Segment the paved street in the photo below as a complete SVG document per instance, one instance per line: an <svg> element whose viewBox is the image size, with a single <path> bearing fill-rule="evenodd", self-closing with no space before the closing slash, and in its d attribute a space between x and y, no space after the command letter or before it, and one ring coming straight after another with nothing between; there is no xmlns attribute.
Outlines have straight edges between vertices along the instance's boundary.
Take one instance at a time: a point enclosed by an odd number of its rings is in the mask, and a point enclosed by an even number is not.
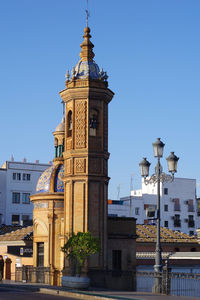
<svg viewBox="0 0 200 300"><path fill-rule="evenodd" d="M124 299L141 300L196 300L200 298L187 296L188 297L180 296L161 295L156 294L141 292L115 291L106 291L102 292L98 291L99 296L101 294L105 296L115 297L120 297L120 299Z"/></svg>
<svg viewBox="0 0 200 300"><path fill-rule="evenodd" d="M37 300L62 300L66 299L70 300L74 300L74 298L70 298L65 296L58 296L47 294L43 294L35 292L29 292L17 289L16 290L12 288L13 289L9 289L0 287L0 300L35 300L37 297Z"/></svg>

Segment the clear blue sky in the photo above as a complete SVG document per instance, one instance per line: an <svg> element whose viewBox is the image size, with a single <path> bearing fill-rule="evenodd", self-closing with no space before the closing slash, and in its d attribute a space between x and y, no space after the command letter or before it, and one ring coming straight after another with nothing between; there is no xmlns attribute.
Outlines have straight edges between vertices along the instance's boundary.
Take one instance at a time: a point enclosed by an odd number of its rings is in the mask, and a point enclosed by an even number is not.
<svg viewBox="0 0 200 300"><path fill-rule="evenodd" d="M166 143L164 157L167 157L170 151L174 151L180 157L177 177L195 178L200 182L200 44L200 0L128 0L124 1L114 0L89 0L90 17L89 22L94 45L95 61L107 71L109 76L109 87L115 92L115 96L109 107L109 150L111 154L109 162L109 175L111 179L109 187L109 196L113 199L117 199L117 186L121 184L120 197L129 195L131 173L133 175L133 188L140 188L140 172L138 164L144 156L155 166L152 150L152 144L158 136ZM70 70L78 62L85 20L86 0L0 0L0 135L1 146L0 159L2 163L13 155L16 161L21 161L25 156L30 163L38 159L44 163L52 160L54 153L54 141L52 133L62 117L62 108L58 92L64 88L66 69ZM163 168L167 170L165 159L163 159Z"/></svg>

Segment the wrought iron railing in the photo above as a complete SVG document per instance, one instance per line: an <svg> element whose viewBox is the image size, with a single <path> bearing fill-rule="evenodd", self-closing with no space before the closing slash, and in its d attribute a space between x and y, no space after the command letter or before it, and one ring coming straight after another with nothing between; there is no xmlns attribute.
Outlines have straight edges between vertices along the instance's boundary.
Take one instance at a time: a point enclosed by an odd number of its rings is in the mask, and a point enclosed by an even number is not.
<svg viewBox="0 0 200 300"><path fill-rule="evenodd" d="M15 281L22 282L43 283L46 284L51 284L51 276L50 267L39 267L27 266L23 266L21 267L16 267L15 276Z"/></svg>
<svg viewBox="0 0 200 300"><path fill-rule="evenodd" d="M151 292L152 292L155 280L155 276L160 277L160 281L162 286L161 290L163 294L179 296L200 297L200 274L190 273L177 273L165 271L162 272L164 273L158 273L147 271L137 271L136 274L136 291Z"/></svg>

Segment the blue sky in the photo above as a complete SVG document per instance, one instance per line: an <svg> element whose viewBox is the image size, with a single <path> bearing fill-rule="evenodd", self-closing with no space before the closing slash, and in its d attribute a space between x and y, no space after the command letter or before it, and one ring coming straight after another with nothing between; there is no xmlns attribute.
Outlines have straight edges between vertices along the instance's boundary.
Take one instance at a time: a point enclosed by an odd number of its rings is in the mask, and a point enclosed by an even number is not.
<svg viewBox="0 0 200 300"><path fill-rule="evenodd" d="M110 178L109 195L111 199L117 199L119 183L121 197L129 194L131 173L133 176L133 188L139 188L141 183L139 163L144 155L155 166L151 144L160 136L165 145L164 159L172 150L180 157L177 177L196 178L200 183L200 137L199 119L200 109L200 17L200 0L127 0L123 1L109 0L89 0L89 9L90 13L89 24L94 45L95 61L107 71L109 76L109 87L116 93L109 107L109 150L111 154L109 162L109 174ZM25 156L30 163L38 159L44 163L52 160L54 153L54 141L52 133L62 117L61 100L58 93L64 88L66 69L70 70L78 62L85 20L86 0L0 0L0 83L0 138L1 142L0 161L10 160L12 153L16 161L21 161ZM166 160L162 159L163 167L167 172ZM200 188L196 188L199 196Z"/></svg>

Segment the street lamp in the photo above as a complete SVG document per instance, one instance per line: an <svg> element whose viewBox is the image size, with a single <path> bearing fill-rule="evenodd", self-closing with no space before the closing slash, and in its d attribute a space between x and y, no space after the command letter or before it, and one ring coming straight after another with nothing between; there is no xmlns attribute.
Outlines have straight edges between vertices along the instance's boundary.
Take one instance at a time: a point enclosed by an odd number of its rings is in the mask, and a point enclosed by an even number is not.
<svg viewBox="0 0 200 300"><path fill-rule="evenodd" d="M160 182L173 181L174 179L174 175L177 171L177 164L179 159L173 152L167 157L168 169L172 175L168 175L162 172L162 167L160 163L160 159L163 155L164 148L165 144L158 137L156 141L153 145L154 155L157 159L157 164L155 169L155 173L149 177L149 170L150 164L145 157L139 164L141 171L141 175L144 179L144 184L153 184L157 183L157 225L156 239L155 262L154 268L155 276L155 283L153 287L153 292L160 293L162 292L162 279L161 275L162 269L162 261L161 252L162 254L160 239Z"/></svg>

